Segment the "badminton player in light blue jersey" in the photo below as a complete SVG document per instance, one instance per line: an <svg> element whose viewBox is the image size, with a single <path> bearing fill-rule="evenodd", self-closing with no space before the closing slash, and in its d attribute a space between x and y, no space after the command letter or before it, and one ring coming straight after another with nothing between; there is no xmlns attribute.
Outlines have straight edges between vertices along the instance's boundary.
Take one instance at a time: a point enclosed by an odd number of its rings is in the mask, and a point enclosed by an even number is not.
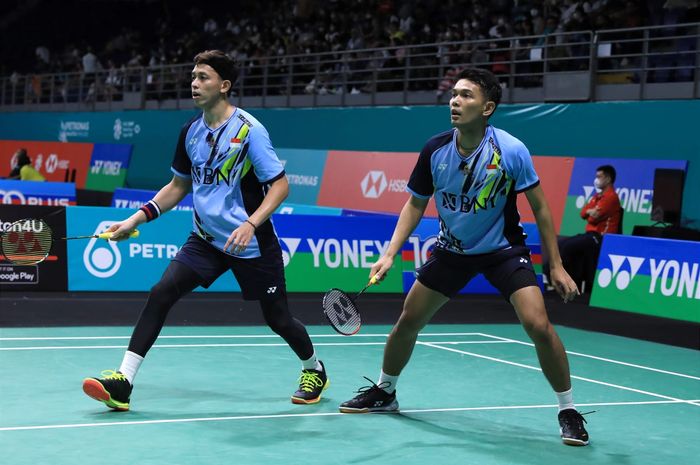
<svg viewBox="0 0 700 465"><path fill-rule="evenodd" d="M391 268L395 257L421 219L431 197L435 199L439 217L440 231L433 255L416 272L417 279L405 300L403 310L386 343L382 370L377 384L361 389L356 397L340 405L342 413L360 413L398 410L396 387L400 373L409 361L418 333L438 310L476 275L482 273L514 308L527 333L534 343L543 373L555 392L559 405L558 419L563 443L571 445L587 445L588 439L583 417L574 407L568 361L563 345L548 318L542 294L538 286L516 206L516 194L524 192L535 216L543 245L554 266L551 273L554 286L566 302L578 295L576 285L563 268L557 245L553 222L528 149L520 140L487 122L501 100L501 88L494 74L480 69L466 69L459 74L450 99L450 116L453 129L434 136L424 145L407 187L411 195L402 210L387 251L372 267L370 275L382 279Z"/></svg>
<svg viewBox="0 0 700 465"><path fill-rule="evenodd" d="M244 299L259 301L266 323L285 340L300 359L302 367L298 390L292 395L292 403L311 404L319 401L328 381L323 363L318 359L304 325L290 314L288 306L281 248L270 216L288 195L289 188L283 167L272 146L268 133L261 123L248 113L230 104L229 98L236 72L233 61L220 50L200 52L195 58L191 84L193 102L204 111L188 122L181 131L171 169L175 176L148 203L126 220L109 227L115 241L125 239L139 224L152 220L176 206L192 188L194 202L193 231L151 292L134 330L119 370L103 372L103 378L85 378L82 388L86 394L117 410L128 410L134 378L146 354L157 338L169 311L178 299L198 286L208 287L224 272L231 270L239 283ZM222 393L234 390L235 385L221 387Z"/></svg>

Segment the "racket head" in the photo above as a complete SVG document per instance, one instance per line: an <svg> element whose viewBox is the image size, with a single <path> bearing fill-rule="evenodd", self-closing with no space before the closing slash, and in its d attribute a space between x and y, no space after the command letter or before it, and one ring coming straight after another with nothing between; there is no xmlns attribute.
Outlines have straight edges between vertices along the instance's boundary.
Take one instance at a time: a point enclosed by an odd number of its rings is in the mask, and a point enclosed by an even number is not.
<svg viewBox="0 0 700 465"><path fill-rule="evenodd" d="M44 221L40 219L22 219L14 222L4 230L0 236L0 251L5 259L13 264L22 265L31 265L40 263L46 259L50 252L52 244L52 231L49 225Z"/></svg>
<svg viewBox="0 0 700 465"><path fill-rule="evenodd" d="M361 324L361 317L353 300L346 293L339 289L333 288L324 294L322 302L323 312L328 321L335 331L343 335L349 336L355 334L360 330Z"/></svg>

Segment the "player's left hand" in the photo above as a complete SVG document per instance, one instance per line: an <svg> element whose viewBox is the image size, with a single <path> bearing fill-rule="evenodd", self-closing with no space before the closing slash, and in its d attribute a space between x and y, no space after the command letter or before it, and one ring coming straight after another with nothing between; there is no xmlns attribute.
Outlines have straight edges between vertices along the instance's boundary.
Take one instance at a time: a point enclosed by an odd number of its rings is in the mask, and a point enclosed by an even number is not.
<svg viewBox="0 0 700 465"><path fill-rule="evenodd" d="M581 294L575 283L563 267L557 267L550 270L550 277L553 285L559 295L561 296L565 303L573 300L577 296Z"/></svg>
<svg viewBox="0 0 700 465"><path fill-rule="evenodd" d="M234 255L239 254L244 252L254 236L255 228L247 222L244 222L230 234L223 248L224 252L229 252Z"/></svg>

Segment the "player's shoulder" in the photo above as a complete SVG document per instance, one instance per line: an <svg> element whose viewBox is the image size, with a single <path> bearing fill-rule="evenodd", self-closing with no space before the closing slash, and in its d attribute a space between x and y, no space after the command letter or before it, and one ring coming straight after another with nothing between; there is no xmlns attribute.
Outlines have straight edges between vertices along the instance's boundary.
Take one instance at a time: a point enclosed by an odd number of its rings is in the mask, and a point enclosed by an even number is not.
<svg viewBox="0 0 700 465"><path fill-rule="evenodd" d="M512 151L518 153L528 152L526 145L519 139L508 132L502 129L498 128L492 126L493 134L497 144L502 151Z"/></svg>
<svg viewBox="0 0 700 465"><path fill-rule="evenodd" d="M452 142L454 135L454 128L446 131L436 134L426 141L423 148L423 152L428 152L426 153L432 154L440 148L444 146L448 145Z"/></svg>
<svg viewBox="0 0 700 465"><path fill-rule="evenodd" d="M202 121L203 116L203 112L198 112L195 116L191 117L182 127L183 132L187 132L194 124Z"/></svg>
<svg viewBox="0 0 700 465"><path fill-rule="evenodd" d="M250 129L257 128L262 128L264 127L260 121L251 114L244 110L239 107L237 107L235 111L233 118L243 124L247 125Z"/></svg>

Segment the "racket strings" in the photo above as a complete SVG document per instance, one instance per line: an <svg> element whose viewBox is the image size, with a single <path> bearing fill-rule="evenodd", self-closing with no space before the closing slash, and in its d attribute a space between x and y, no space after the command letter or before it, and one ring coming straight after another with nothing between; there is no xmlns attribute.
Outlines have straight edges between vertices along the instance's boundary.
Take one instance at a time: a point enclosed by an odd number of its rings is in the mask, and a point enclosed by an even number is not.
<svg viewBox="0 0 700 465"><path fill-rule="evenodd" d="M35 264L41 261L48 256L52 243L52 231L48 224L41 220L21 220L14 223L4 231L0 244L3 256L8 260L16 264L23 265Z"/></svg>
<svg viewBox="0 0 700 465"><path fill-rule="evenodd" d="M339 331L344 334L354 334L359 328L361 324L361 319L358 311L352 299L345 293L337 289L333 289L326 293L323 299L323 308L326 315L333 326Z"/></svg>

